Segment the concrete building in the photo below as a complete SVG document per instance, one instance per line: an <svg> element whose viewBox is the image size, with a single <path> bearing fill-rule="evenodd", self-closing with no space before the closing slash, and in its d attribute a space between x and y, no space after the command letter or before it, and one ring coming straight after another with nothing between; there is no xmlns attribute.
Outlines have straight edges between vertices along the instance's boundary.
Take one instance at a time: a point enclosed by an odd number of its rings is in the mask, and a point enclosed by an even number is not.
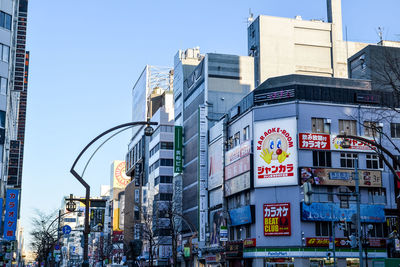
<svg viewBox="0 0 400 267"><path fill-rule="evenodd" d="M371 80L372 88L376 90L391 91L396 91L398 95L400 88L400 42L390 41L382 41L376 45L368 45L348 59L349 71L349 78Z"/></svg>
<svg viewBox="0 0 400 267"><path fill-rule="evenodd" d="M343 41L341 4L341 0L327 0L327 15L328 21L316 20L307 21L298 16L293 19L260 15L248 26L248 55L253 56L255 60L254 65L255 85L257 86L270 77L280 76L290 74L298 74L330 77L347 78L347 58L351 56L368 44Z"/></svg>
<svg viewBox="0 0 400 267"><path fill-rule="evenodd" d="M365 137L376 140L396 154L393 144L400 145L395 129L400 123L399 115L387 108L388 116L382 117L381 111L384 103L394 102L391 93L373 90L369 81L297 75L270 78L246 96L227 113L226 136L228 148L225 153L224 188L225 203L222 207L219 225L227 223L229 230L229 240L226 244L225 261L231 266L273 266L277 262L282 266L316 266L332 263L333 251L327 247L335 229L337 267L357 262L358 249L350 249L348 235L355 235L354 215L355 211L355 197L345 198L327 194L341 191L354 192L354 169L357 168L360 184L362 229L364 237L369 239L368 259L387 258L386 237L398 227L398 207L396 200L399 190L393 174L372 149L361 142L352 142L350 148L343 148L336 135L346 133ZM301 185L306 181L312 181L312 205L305 205ZM210 251L204 257L214 264L223 258L219 253ZM384 132L388 138L371 128L373 124ZM218 239L222 231L217 231Z"/></svg>
<svg viewBox="0 0 400 267"><path fill-rule="evenodd" d="M197 247L201 248L205 246L208 230L208 194L207 190L208 130L217 120L245 95L254 88L253 61L252 57L209 53L202 56L197 49L178 53L175 58L175 65L181 67L174 70L174 75L181 77L176 82L178 89L174 91L176 127L183 126L183 140L179 140L183 145L180 161L182 166L175 165L174 192L176 197L175 202L181 203L183 246L187 245L191 236L197 231L197 238L191 241L195 252ZM192 55L187 58L187 54Z"/></svg>

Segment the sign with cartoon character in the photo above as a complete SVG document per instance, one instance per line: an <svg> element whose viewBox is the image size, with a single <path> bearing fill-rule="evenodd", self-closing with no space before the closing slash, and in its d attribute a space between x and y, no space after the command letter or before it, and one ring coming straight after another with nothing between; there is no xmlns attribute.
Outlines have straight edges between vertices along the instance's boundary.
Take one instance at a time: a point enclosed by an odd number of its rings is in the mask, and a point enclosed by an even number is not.
<svg viewBox="0 0 400 267"><path fill-rule="evenodd" d="M255 171L254 187L264 187L277 186L296 185L297 183L297 129L297 123L295 117L281 119L264 121L255 123L254 128L254 173Z"/></svg>

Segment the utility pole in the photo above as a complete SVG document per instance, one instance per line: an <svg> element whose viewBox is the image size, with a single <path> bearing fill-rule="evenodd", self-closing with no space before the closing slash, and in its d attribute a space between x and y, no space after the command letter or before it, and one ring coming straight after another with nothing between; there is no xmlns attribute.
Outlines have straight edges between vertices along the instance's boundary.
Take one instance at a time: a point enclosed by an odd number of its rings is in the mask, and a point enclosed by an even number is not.
<svg viewBox="0 0 400 267"><path fill-rule="evenodd" d="M355 182L356 200L357 214L357 227L358 237L359 253L359 257L360 267L363 267L363 259L362 242L361 223L360 204L360 197L359 184L358 165L358 156L356 160L354 160L355 165L355 172L354 176Z"/></svg>

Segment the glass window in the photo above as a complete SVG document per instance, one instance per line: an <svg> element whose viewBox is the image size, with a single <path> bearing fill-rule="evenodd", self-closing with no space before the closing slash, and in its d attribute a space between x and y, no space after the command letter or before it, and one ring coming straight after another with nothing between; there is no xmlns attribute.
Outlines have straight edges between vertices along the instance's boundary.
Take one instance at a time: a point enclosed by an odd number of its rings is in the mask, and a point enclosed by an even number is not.
<svg viewBox="0 0 400 267"><path fill-rule="evenodd" d="M5 25L5 13L4 12L0 12L0 27L3 27L4 29Z"/></svg>
<svg viewBox="0 0 400 267"><path fill-rule="evenodd" d="M386 189L384 188L369 188L368 191L368 203L371 204L386 204Z"/></svg>
<svg viewBox="0 0 400 267"><path fill-rule="evenodd" d="M394 138L400 138L400 123L391 123L391 137Z"/></svg>
<svg viewBox="0 0 400 267"><path fill-rule="evenodd" d="M313 151L313 166L324 167L330 167L332 166L331 161L331 152L323 151Z"/></svg>
<svg viewBox="0 0 400 267"><path fill-rule="evenodd" d="M346 168L354 168L355 166L355 162L357 159L357 166L359 166L358 163L358 154L352 153L341 153L340 156L340 163L341 167Z"/></svg>
<svg viewBox="0 0 400 267"><path fill-rule="evenodd" d="M5 28L9 30L11 30L11 15L7 14L5 14Z"/></svg>
<svg viewBox="0 0 400 267"><path fill-rule="evenodd" d="M340 134L357 135L357 131L356 122L355 120L339 120L339 132Z"/></svg>
<svg viewBox="0 0 400 267"><path fill-rule="evenodd" d="M235 133L234 138L234 147L238 146L239 144L240 146L240 132L236 132L238 133Z"/></svg>
<svg viewBox="0 0 400 267"><path fill-rule="evenodd" d="M312 201L315 202L332 202L333 200L333 195L329 194L332 193L332 187L320 186L313 186L313 188L312 190L319 194L313 194L312 197Z"/></svg>
<svg viewBox="0 0 400 267"><path fill-rule="evenodd" d="M383 169L383 160L376 154L366 154L366 168L369 169Z"/></svg>
<svg viewBox="0 0 400 267"><path fill-rule="evenodd" d="M325 133L329 134L330 132L330 121L329 119L319 118L312 118L312 132L315 133Z"/></svg>
<svg viewBox="0 0 400 267"><path fill-rule="evenodd" d="M329 236L331 235L331 231L330 222L315 222L315 228L316 236Z"/></svg>
<svg viewBox="0 0 400 267"><path fill-rule="evenodd" d="M368 232L368 236L373 237L386 237L387 235L386 231L385 230L386 228L384 224L382 223L370 223L366 225L364 225ZM372 225L372 229L368 229L368 226L371 225Z"/></svg>
<svg viewBox="0 0 400 267"><path fill-rule="evenodd" d="M245 140L249 140L250 136L249 126L246 126L243 130L243 138L244 142Z"/></svg>
<svg viewBox="0 0 400 267"><path fill-rule="evenodd" d="M5 95L6 95L7 91L7 87L8 81L6 78L1 77L0 80L0 94Z"/></svg>
<svg viewBox="0 0 400 267"><path fill-rule="evenodd" d="M161 149L173 150L173 142L161 142Z"/></svg>
<svg viewBox="0 0 400 267"><path fill-rule="evenodd" d="M364 127L364 135L368 137L377 137L379 138L381 131L382 133L382 128L378 123L369 121L364 121L363 125Z"/></svg>

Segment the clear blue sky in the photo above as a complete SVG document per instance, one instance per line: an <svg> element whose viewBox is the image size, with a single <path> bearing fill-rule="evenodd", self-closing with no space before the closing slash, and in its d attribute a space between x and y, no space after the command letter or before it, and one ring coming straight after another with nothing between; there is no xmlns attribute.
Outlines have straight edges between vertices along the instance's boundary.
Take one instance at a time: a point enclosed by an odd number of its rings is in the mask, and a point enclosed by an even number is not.
<svg viewBox="0 0 400 267"><path fill-rule="evenodd" d="M250 7L255 16L261 14L294 18L295 14L307 19L326 19L326 0L320 0L250 0L242 1L232 0L174 1L152 0L148 1L126 0L107 1L101 0L71 0L65 1L42 0L29 2L27 47L31 52L22 199L22 222L27 234L30 228L30 219L35 208L49 212L60 207L63 195L84 195L83 188L68 171L82 148L94 137L103 131L116 125L130 121L131 115L131 88L146 64L166 66L173 66L173 57L178 50L198 46L202 53L213 52L247 55L246 21ZM342 0L343 26L347 26L349 41L369 42L374 43L378 42L377 27L384 27L384 39L400 40L400 28L396 11L400 10L400 0L367 1L363 0ZM111 160L124 159L129 139L129 131L111 141L99 151L88 168L85 178L92 187L92 195L99 195L100 184L109 184Z"/></svg>

